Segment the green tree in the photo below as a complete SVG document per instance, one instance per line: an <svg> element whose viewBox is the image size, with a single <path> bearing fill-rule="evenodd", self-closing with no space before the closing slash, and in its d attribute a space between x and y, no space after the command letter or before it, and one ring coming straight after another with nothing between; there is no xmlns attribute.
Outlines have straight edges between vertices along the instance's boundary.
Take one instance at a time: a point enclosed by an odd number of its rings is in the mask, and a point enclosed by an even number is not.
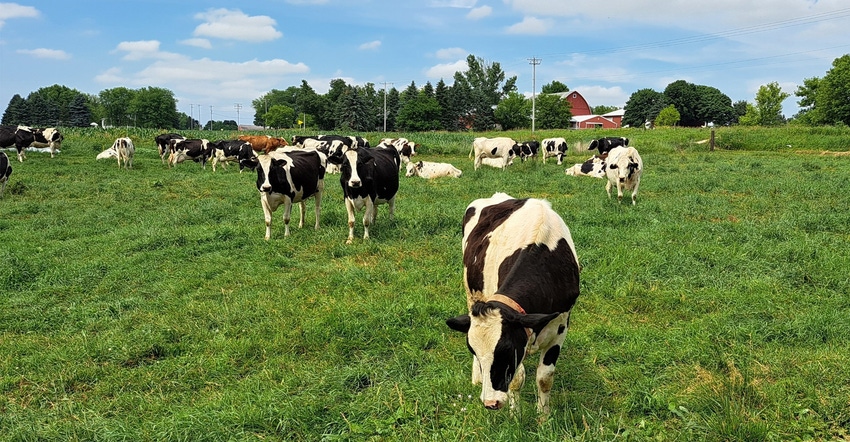
<svg viewBox="0 0 850 442"><path fill-rule="evenodd" d="M441 119L441 129L448 130L457 130L457 126L455 114L452 105L451 89L446 84L443 79L440 79L435 88L435 98L440 106L441 110L440 121Z"/></svg>
<svg viewBox="0 0 850 442"><path fill-rule="evenodd" d="M494 112L495 121L500 124L503 130L510 130L529 127L531 120L530 116L531 108L530 100L526 99L522 94L515 92L510 92L507 97L500 101Z"/></svg>
<svg viewBox="0 0 850 442"><path fill-rule="evenodd" d="M733 123L737 122L740 117L744 116L747 112L747 101L743 100L739 100L733 104L734 117L733 118Z"/></svg>
<svg viewBox="0 0 850 442"><path fill-rule="evenodd" d="M103 111L106 121L106 125L115 127L128 125L127 110L130 108L132 100L136 92L125 87L117 87L115 88L102 90L98 95L101 108Z"/></svg>
<svg viewBox="0 0 850 442"><path fill-rule="evenodd" d="M459 76L464 79L465 87L469 87L469 95L465 101L465 108L460 111L467 119L471 119L471 126L477 131L490 130L495 122L493 113L500 100L511 92L516 91L516 76L507 79L498 62L488 63L482 59L470 54L467 58L468 68L466 72L455 72L455 78L456 84Z"/></svg>
<svg viewBox="0 0 850 442"><path fill-rule="evenodd" d="M603 115L616 110L620 108L616 106L598 105L600 106L596 106L592 107L591 112L595 115Z"/></svg>
<svg viewBox="0 0 850 442"><path fill-rule="evenodd" d="M766 85L760 86L755 98L756 103L755 105L758 117L758 124L762 126L775 126L785 123L785 120L781 113L783 101L791 95L782 91L777 82L773 82Z"/></svg>
<svg viewBox="0 0 850 442"><path fill-rule="evenodd" d="M695 118L700 125L713 122L717 125L728 125L737 121L737 116L730 97L724 94L719 90L713 87L701 85L696 85L697 101L695 107Z"/></svg>
<svg viewBox="0 0 850 442"><path fill-rule="evenodd" d="M262 116L262 120L266 126L270 126L279 129L292 127L295 120L295 112L290 106L279 104L270 107L267 113Z"/></svg>
<svg viewBox="0 0 850 442"><path fill-rule="evenodd" d="M571 126L570 121L572 116L569 101L560 97L559 95L549 94L538 96L535 103L536 111L535 126L539 129L567 129Z"/></svg>
<svg viewBox="0 0 850 442"><path fill-rule="evenodd" d="M738 124L744 126L756 126L760 123L760 118L758 110L755 106L747 102L746 105L746 109L745 114L739 117Z"/></svg>
<svg viewBox="0 0 850 442"><path fill-rule="evenodd" d="M15 94L11 99L3 115L1 124L6 125L23 125L28 124L29 116L28 106L25 99L18 94Z"/></svg>
<svg viewBox="0 0 850 442"><path fill-rule="evenodd" d="M75 127L88 127L92 121L92 114L88 104L88 101L83 94L77 94L69 106L69 125Z"/></svg>
<svg viewBox="0 0 850 442"><path fill-rule="evenodd" d="M825 120L820 114L820 107L816 107L816 102L817 92L821 79L817 77L804 79L803 84L798 86L795 95L801 99L797 102L800 108L799 112L794 117L795 121L802 124L809 125L815 125L822 124Z"/></svg>
<svg viewBox="0 0 850 442"><path fill-rule="evenodd" d="M669 104L664 94L651 89L640 89L632 94L626 104L623 120L623 124L632 127L643 127L646 121L654 121L659 112Z"/></svg>
<svg viewBox="0 0 850 442"><path fill-rule="evenodd" d="M60 124L58 105L48 99L46 95L37 91L29 94L26 100L30 119L28 125L36 127L56 126Z"/></svg>
<svg viewBox="0 0 850 442"><path fill-rule="evenodd" d="M127 125L131 124L137 127L154 128L166 129L175 127L178 121L177 110L177 103L174 97L173 92L167 89L156 87L148 87L135 90L130 102L130 106L126 109L127 117Z"/></svg>
<svg viewBox="0 0 850 442"><path fill-rule="evenodd" d="M661 110L658 115L654 121L655 126L674 126L678 123L680 118L680 114L674 105L669 105Z"/></svg>
<svg viewBox="0 0 850 442"><path fill-rule="evenodd" d="M846 125L850 125L850 54L847 54L834 60L831 68L821 80L817 89L816 104L824 124L831 124L842 123Z"/></svg>
<svg viewBox="0 0 850 442"><path fill-rule="evenodd" d="M682 80L678 80L671 83L665 88L664 93L668 104L674 105L681 115L680 122L682 126L691 127L701 126L703 123L698 116L696 108L699 101L699 95L695 85Z"/></svg>
<svg viewBox="0 0 850 442"><path fill-rule="evenodd" d="M540 93L543 94L559 93L566 92L570 90L567 85L554 79L551 83L546 84L542 86Z"/></svg>
<svg viewBox="0 0 850 442"><path fill-rule="evenodd" d="M441 107L434 96L430 96L423 90L417 93L416 97L406 99L399 110L396 123L400 130L409 131L428 131L438 129L441 125L440 121Z"/></svg>

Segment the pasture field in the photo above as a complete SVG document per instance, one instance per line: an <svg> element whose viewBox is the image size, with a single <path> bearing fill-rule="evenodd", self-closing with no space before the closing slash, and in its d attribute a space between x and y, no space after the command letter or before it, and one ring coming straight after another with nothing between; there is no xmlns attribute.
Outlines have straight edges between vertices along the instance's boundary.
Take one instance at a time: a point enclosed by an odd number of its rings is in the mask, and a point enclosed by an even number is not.
<svg viewBox="0 0 850 442"><path fill-rule="evenodd" d="M320 229L315 232L309 203L304 227L283 238L282 209L275 212L271 240L266 243L255 173L205 169L188 161L170 169L159 161L151 130L68 130L60 155L31 152L23 165L12 159L14 170L0 209L0 441L310 440L443 441L514 440L569 441L636 440L850 440L850 156L820 154L821 150L850 151L850 129L717 129L718 150L709 152L706 129L538 132L538 137L563 135L571 146L564 166L518 161L506 171L484 167L474 172L468 154L474 134L406 134L422 144L418 159L451 162L465 172L460 179L402 178L394 221L380 205L371 240L363 242L359 220L354 243L346 246L347 224L337 175L328 176ZM470 381L471 360L463 335L449 330L444 319L466 311L461 276L461 220L467 203L498 191L548 200L570 227L582 267L581 292L556 372L549 418L537 419L532 359L518 412L484 410ZM596 136L627 135L646 163L636 207L607 199L603 180L563 175L563 169L590 156L574 149ZM128 133L137 146L134 170L119 170L113 160L95 161L95 155ZM233 133L185 133L216 140ZM508 133L523 141L531 132ZM384 134L363 134L374 141Z"/></svg>

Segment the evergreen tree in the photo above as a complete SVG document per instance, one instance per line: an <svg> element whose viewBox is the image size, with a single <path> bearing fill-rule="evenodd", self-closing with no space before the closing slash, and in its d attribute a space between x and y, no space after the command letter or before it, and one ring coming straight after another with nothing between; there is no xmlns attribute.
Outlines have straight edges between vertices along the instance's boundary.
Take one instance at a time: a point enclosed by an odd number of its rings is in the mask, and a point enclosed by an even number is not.
<svg viewBox="0 0 850 442"><path fill-rule="evenodd" d="M88 127L92 121L92 114L86 98L83 94L77 94L69 106L69 125L75 127Z"/></svg>
<svg viewBox="0 0 850 442"><path fill-rule="evenodd" d="M457 120L451 104L451 91L444 81L440 79L435 88L435 98L440 106L441 110L440 121L441 119L441 129L446 130L457 130L456 123Z"/></svg>
<svg viewBox="0 0 850 442"><path fill-rule="evenodd" d="M28 106L26 100L18 94L15 94L11 99L3 115L2 120L2 125L26 125L30 119L29 116Z"/></svg>

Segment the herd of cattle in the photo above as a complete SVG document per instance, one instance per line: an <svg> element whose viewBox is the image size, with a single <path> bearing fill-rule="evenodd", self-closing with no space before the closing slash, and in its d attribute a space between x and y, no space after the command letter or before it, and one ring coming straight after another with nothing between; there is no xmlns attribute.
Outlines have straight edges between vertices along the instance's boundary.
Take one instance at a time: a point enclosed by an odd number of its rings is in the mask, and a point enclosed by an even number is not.
<svg viewBox="0 0 850 442"><path fill-rule="evenodd" d="M449 328L466 334L472 358L472 383L481 385L480 399L486 408L496 410L508 403L513 409L526 376L523 361L529 355L540 352L536 375L538 412L547 413L556 363L569 326L570 312L579 295L580 262L568 227L547 201L533 198L517 199L498 191L491 198L477 199L468 205L462 221L463 280L467 295L467 314L446 319ZM369 229L376 219L376 205L387 204L392 219L402 164L406 164L406 176L434 177L461 177L462 171L451 164L412 160L418 146L404 138L382 140L374 149L364 138L333 135L293 136L291 140L267 136L241 136L236 140L188 139L174 132L155 137L161 161L170 167L188 159L205 164L209 159L214 167L236 161L241 169L254 169L265 220L265 240L270 238L273 211L284 205L284 236L288 236L292 204L299 204L300 216L299 227L303 227L307 198L315 199L315 229L319 228L325 173L339 173L348 219L348 244L354 240L355 214L365 207L363 239L369 239ZM588 149L598 151L590 159L565 169L566 174L608 178L606 188L609 198L615 185L620 202L626 189L635 205L643 163L637 150L624 138L607 137L592 141ZM568 146L562 137L519 143L508 137L487 138L475 137L470 154L476 170L483 164L506 169L518 155L523 162L539 154L543 161L554 156L561 165ZM63 139L56 129L2 127L2 147L16 146L21 163L25 147L51 147L51 157ZM132 168L135 148L131 138L117 138L111 147L98 154L96 159L117 158L118 167ZM8 156L0 151L0 197L11 172Z"/></svg>

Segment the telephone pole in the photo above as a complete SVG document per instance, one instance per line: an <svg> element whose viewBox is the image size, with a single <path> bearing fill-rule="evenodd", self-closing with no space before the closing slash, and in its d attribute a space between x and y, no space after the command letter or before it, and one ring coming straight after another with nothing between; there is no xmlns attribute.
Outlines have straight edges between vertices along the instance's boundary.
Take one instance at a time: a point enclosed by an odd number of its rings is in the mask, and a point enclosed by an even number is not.
<svg viewBox="0 0 850 442"><path fill-rule="evenodd" d="M240 118L239 116L240 110L242 106L240 103L237 103L234 105L237 112L237 131L240 124Z"/></svg>
<svg viewBox="0 0 850 442"><path fill-rule="evenodd" d="M536 132L535 131L536 103L536 66L542 62L542 59L534 57L528 59L530 64L533 66L533 81L532 104L532 133Z"/></svg>
<svg viewBox="0 0 850 442"><path fill-rule="evenodd" d="M387 130L387 107L386 109L387 101L387 84L393 85L395 83L389 82L383 82L384 87L383 108L383 131L386 132Z"/></svg>

